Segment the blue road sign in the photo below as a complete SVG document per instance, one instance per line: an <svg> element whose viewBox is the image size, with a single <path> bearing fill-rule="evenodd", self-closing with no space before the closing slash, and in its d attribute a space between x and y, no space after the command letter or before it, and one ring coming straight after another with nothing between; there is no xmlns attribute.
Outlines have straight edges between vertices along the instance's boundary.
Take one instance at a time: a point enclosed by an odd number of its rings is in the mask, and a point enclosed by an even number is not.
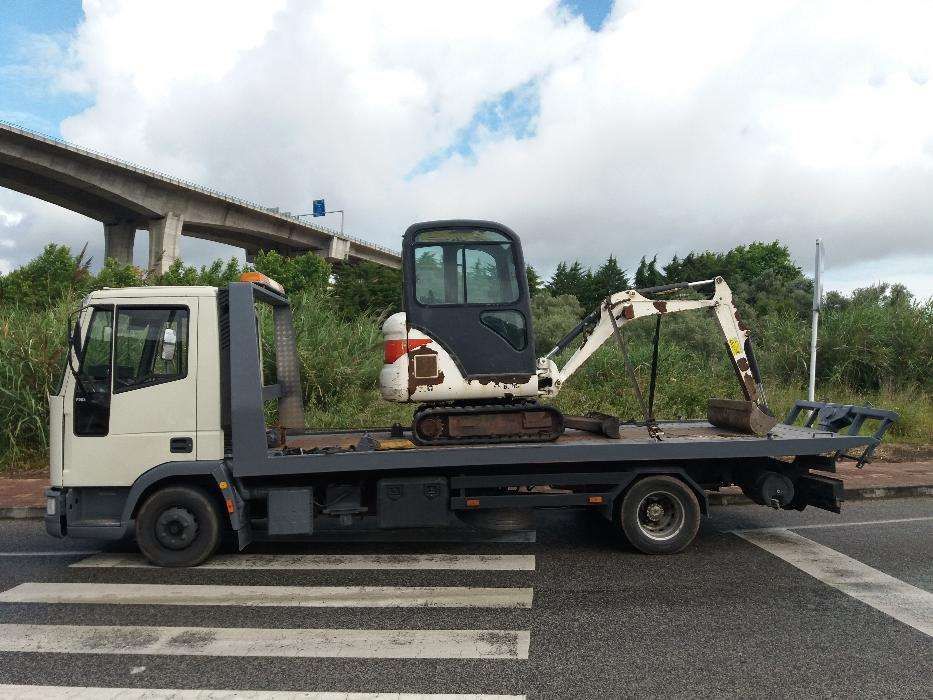
<svg viewBox="0 0 933 700"><path fill-rule="evenodd" d="M325 216L325 199L313 200L313 216L316 217Z"/></svg>

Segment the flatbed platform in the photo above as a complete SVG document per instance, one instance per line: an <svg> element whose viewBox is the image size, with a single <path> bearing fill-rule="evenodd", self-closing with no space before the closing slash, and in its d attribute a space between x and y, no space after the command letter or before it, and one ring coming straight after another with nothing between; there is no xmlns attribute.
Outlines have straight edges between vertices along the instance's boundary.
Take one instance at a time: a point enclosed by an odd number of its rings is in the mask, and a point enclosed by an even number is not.
<svg viewBox="0 0 933 700"><path fill-rule="evenodd" d="M809 427L778 424L764 437L739 433L716 427L703 420L659 422L665 438L659 441L651 438L643 426L624 424L620 427L620 438L616 439L570 429L555 442L452 446L417 446L408 449L378 450L356 448L366 435L377 441L391 437L386 430L323 433L319 432L291 435L287 438L287 447L319 451L297 455L271 451L264 463L254 465L233 465L236 476L252 476L434 468L459 469L488 466L516 467L547 464L602 463L795 457L805 455L832 454L869 446L873 440L870 436L841 434Z"/></svg>

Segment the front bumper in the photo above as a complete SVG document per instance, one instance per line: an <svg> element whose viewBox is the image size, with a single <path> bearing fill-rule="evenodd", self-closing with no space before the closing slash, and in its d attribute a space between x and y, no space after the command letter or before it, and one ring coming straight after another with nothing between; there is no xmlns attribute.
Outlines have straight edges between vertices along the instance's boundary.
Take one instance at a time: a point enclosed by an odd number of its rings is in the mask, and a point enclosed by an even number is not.
<svg viewBox="0 0 933 700"><path fill-rule="evenodd" d="M61 538L65 537L67 530L65 518L65 490L53 487L45 490L46 504L46 512L44 519L46 530L49 535L57 538Z"/></svg>

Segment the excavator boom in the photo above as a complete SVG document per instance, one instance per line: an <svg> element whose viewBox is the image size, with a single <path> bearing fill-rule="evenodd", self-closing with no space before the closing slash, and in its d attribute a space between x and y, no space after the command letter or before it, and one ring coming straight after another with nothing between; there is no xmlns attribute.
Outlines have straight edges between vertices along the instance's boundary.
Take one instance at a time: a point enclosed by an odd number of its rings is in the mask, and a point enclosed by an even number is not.
<svg viewBox="0 0 933 700"><path fill-rule="evenodd" d="M629 290L613 294L602 303L599 309L586 318L549 353L538 361L538 385L541 396L552 397L557 395L567 380L608 340L627 323L639 318L706 309L713 314L721 331L727 350L727 354L738 378L744 401L712 400L710 406L710 421L717 425L745 432L766 432L775 424L765 403L761 381L747 328L741 320L734 304L731 289L721 276L712 280L663 286L645 290ZM712 298L696 300L673 299L669 300L649 299L643 294L707 286L714 286ZM584 341L561 368L551 359L572 343L575 338L585 332L588 327L589 332Z"/></svg>

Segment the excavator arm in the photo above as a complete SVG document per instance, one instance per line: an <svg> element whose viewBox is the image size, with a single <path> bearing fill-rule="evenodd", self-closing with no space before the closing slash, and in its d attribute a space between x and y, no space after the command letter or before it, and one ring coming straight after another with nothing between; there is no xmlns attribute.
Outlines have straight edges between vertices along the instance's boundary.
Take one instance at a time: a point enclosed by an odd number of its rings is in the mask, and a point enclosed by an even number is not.
<svg viewBox="0 0 933 700"><path fill-rule="evenodd" d="M757 407L763 415L771 416L765 403L761 380L747 328L741 321L734 305L731 289L721 276L712 280L663 286L644 290L629 290L614 294L606 299L599 308L587 317L546 356L538 359L537 367L539 391L542 396L553 397L557 395L565 382L610 338L615 334L615 330L636 319L651 316L706 309L713 314L722 333L731 363L735 371L748 408ZM643 294L714 285L712 298L697 300L662 300L646 298ZM552 358L562 351L587 329L591 329L583 343L562 367L558 367ZM726 407L720 406L718 410L740 410L738 406ZM723 404L742 403L714 400Z"/></svg>

